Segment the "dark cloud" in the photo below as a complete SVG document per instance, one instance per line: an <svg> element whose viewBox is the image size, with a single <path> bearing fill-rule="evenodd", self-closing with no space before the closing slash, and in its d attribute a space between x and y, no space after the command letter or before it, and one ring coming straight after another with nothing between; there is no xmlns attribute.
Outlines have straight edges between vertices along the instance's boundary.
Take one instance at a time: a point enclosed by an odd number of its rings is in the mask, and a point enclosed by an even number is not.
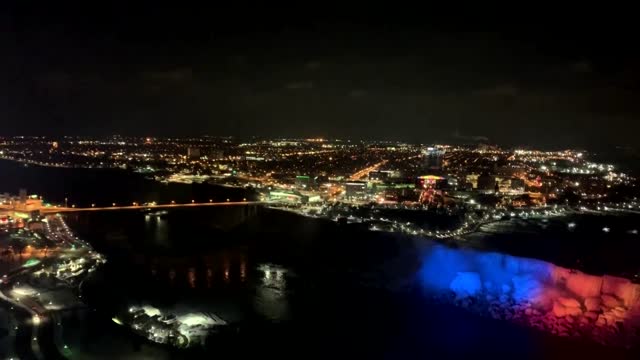
<svg viewBox="0 0 640 360"><path fill-rule="evenodd" d="M179 82L188 81L192 80L193 76L193 72L191 68L185 67L187 68L178 68L169 70L161 71L156 71L146 72L142 75L147 79L160 81L164 81Z"/></svg>
<svg viewBox="0 0 640 360"><path fill-rule="evenodd" d="M574 72L579 73L591 73L593 70L593 66L591 62L584 60L574 63L573 63L571 67Z"/></svg>
<svg viewBox="0 0 640 360"><path fill-rule="evenodd" d="M519 88L512 84L501 84L487 88L484 88L479 90L475 90L473 93L477 95L483 96L494 97L513 97L518 96L520 92Z"/></svg>
<svg viewBox="0 0 640 360"><path fill-rule="evenodd" d="M297 82L291 82L286 84L284 88L291 90L296 90L311 89L314 87L314 83L311 81L301 81Z"/></svg>
<svg viewBox="0 0 640 360"><path fill-rule="evenodd" d="M74 8L55 11L33 6L34 15L14 14L0 18L4 54L0 59L0 114L13 126L1 128L3 133L22 133L37 130L43 133L104 133L176 135L201 134L251 136L326 136L364 138L388 138L422 142L489 138L501 144L526 143L553 146L587 145L596 142L636 144L640 113L640 60L633 46L632 32L619 29L570 24L571 19L541 24L501 24L477 15L468 19L441 19L423 14L394 16L386 11L378 17L366 15L359 19L327 19L267 13L189 11L185 8L159 6L86 12Z"/></svg>
<svg viewBox="0 0 640 360"><path fill-rule="evenodd" d="M354 89L349 92L348 95L353 98L359 98L363 97L367 95L367 91L366 90L358 89Z"/></svg>
<svg viewBox="0 0 640 360"><path fill-rule="evenodd" d="M68 90L73 84L72 76L68 73L64 72L50 72L43 75L38 79L38 83L40 87L46 90L57 92L64 91Z"/></svg>
<svg viewBox="0 0 640 360"><path fill-rule="evenodd" d="M306 69L315 70L321 67L321 62L317 61L310 61L305 64Z"/></svg>
<svg viewBox="0 0 640 360"><path fill-rule="evenodd" d="M483 135L462 135L457 131L452 134L452 138L465 141L474 142L488 142L490 141L488 137Z"/></svg>

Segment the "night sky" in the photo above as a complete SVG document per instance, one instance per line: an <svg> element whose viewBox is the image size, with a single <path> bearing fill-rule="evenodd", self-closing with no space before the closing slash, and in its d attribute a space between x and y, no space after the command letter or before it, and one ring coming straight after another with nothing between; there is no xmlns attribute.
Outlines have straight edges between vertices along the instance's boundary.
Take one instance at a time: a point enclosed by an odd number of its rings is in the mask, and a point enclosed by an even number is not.
<svg viewBox="0 0 640 360"><path fill-rule="evenodd" d="M89 5L85 8L2 9L0 21L0 41L2 45L0 93L0 134L87 135L127 134L134 135L206 135L316 137L404 140L415 142L467 142L486 139L495 144L555 147L621 145L635 145L640 125L640 59L633 22L611 17L604 21L579 15L531 20L508 15L509 23L499 21L503 15L446 16L409 8L404 14L381 9L357 17L337 16L337 11L325 11L328 16L318 15L312 7L292 13L272 9L160 8L155 6L96 8Z"/></svg>

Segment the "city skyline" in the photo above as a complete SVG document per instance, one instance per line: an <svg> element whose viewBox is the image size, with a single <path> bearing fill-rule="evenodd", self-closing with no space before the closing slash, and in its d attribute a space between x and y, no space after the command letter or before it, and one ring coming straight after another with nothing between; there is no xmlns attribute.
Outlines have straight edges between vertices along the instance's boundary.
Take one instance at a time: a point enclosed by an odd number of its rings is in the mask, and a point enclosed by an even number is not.
<svg viewBox="0 0 640 360"><path fill-rule="evenodd" d="M85 135L28 133L8 135L0 134L0 139L41 139L53 142L63 141L84 140L129 139L138 139L143 142L148 139L155 140L191 140L224 139L236 141L302 141L337 142L372 144L404 144L425 146L440 145L471 146L486 145L496 146L506 150L529 149L553 151L558 150L578 150L599 153L607 153L613 151L627 152L629 156L634 156L638 148L635 144L620 145L600 144L593 144L581 146L573 146L569 144L560 144L538 145L531 143L504 143L496 142L483 136L471 136L458 133L453 134L449 141L411 141L400 138L364 138L305 136L294 136L234 135L197 134L191 135L159 135L151 133L143 134L122 134L116 133L100 135Z"/></svg>
<svg viewBox="0 0 640 360"><path fill-rule="evenodd" d="M248 358L258 353L269 358L521 358L640 359L640 146L640 67L635 12L609 14L600 3L595 17L573 4L570 13L538 3L517 10L460 4L450 13L430 4L366 3L332 9L325 3L223 5L215 2L200 7L176 2L81 3L25 1L0 7L0 251L0 359L96 359Z"/></svg>

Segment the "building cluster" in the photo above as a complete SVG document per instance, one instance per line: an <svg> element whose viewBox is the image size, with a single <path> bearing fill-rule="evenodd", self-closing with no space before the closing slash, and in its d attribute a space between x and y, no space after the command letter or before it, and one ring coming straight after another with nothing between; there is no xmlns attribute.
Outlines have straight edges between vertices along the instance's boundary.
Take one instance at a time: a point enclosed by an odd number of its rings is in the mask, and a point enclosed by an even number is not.
<svg viewBox="0 0 640 360"><path fill-rule="evenodd" d="M433 146L414 145L392 150L384 147L369 152L377 157L370 162L376 165L356 171L351 177L321 179L311 172L298 175L289 187L281 183L270 193L269 200L274 202L303 203L342 201L346 202L429 207L458 207L462 205L475 204L493 207L519 207L542 206L549 204L594 206L598 204L634 200L637 196L637 180L619 171L612 164L599 164L587 160L588 153L575 151L561 151L551 152L505 149L493 147L433 145Z"/></svg>
<svg viewBox="0 0 640 360"><path fill-rule="evenodd" d="M18 195L15 195L7 193L0 193L0 209L7 209L23 211L29 212L40 209L43 205L43 200L41 196L35 195L28 195L26 189L20 189Z"/></svg>
<svg viewBox="0 0 640 360"><path fill-rule="evenodd" d="M136 332L157 343L168 344L174 346L183 348L193 346L197 344L203 345L210 332L217 326L226 325L226 322L215 315L210 313L196 313L176 314L168 312L164 312L157 308L147 305L139 306L134 306L130 307L128 313L123 316L123 321L115 317L113 321L119 324L128 324Z"/></svg>
<svg viewBox="0 0 640 360"><path fill-rule="evenodd" d="M615 166L591 161L587 152L570 150L558 151L544 151L524 149L502 149L496 146L480 145L466 146L411 144L387 141L361 141L314 139L238 139L225 137L169 138L112 136L103 138L65 137L61 138L17 137L0 139L0 158L47 166L124 168L161 182L210 183L224 186L251 187L261 192L264 199L277 203L300 204L342 201L346 202L413 205L422 206L455 206L469 201L499 206L514 206L543 205L549 203L584 203L626 200L635 195L635 179L618 170ZM0 203L23 207L36 206L37 198L3 196Z"/></svg>

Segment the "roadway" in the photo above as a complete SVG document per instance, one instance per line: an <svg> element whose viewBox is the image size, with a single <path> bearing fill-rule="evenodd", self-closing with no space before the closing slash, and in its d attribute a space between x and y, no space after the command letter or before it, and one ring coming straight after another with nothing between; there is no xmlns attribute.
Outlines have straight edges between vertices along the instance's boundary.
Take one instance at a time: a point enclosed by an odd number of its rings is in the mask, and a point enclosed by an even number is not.
<svg viewBox="0 0 640 360"><path fill-rule="evenodd" d="M363 178L369 174L369 172L375 171L380 167L387 163L389 161L387 160L383 160L379 162L364 169L362 169L358 171L350 176L349 180L359 180Z"/></svg>
<svg viewBox="0 0 640 360"><path fill-rule="evenodd" d="M12 284L41 266L36 267L20 267L4 275L0 287L0 306L7 308L7 312L13 315L14 321L10 324L12 333L14 337L14 350L19 359L65 359L63 353L65 349L61 337L60 317L55 311L46 309L39 301L28 297L21 299L16 298L11 293ZM58 249L50 252L48 257L41 258L41 265L48 266L59 260L59 255L63 253L72 253L77 256L81 256L87 253L88 249L84 248L82 242L75 238L62 218L51 215L47 217L51 226L46 231L46 236L52 240L62 241L75 248L69 249ZM34 321L37 317L38 321Z"/></svg>
<svg viewBox="0 0 640 360"><path fill-rule="evenodd" d="M349 177L349 180L353 181L355 180L359 180L367 176L368 176L369 173L373 171L377 171L377 170L388 162L388 160L383 160L366 168L360 170L356 172ZM409 160L413 158L418 158L422 156L421 154L417 155L416 155L398 159L395 160L398 161L405 161Z"/></svg>

